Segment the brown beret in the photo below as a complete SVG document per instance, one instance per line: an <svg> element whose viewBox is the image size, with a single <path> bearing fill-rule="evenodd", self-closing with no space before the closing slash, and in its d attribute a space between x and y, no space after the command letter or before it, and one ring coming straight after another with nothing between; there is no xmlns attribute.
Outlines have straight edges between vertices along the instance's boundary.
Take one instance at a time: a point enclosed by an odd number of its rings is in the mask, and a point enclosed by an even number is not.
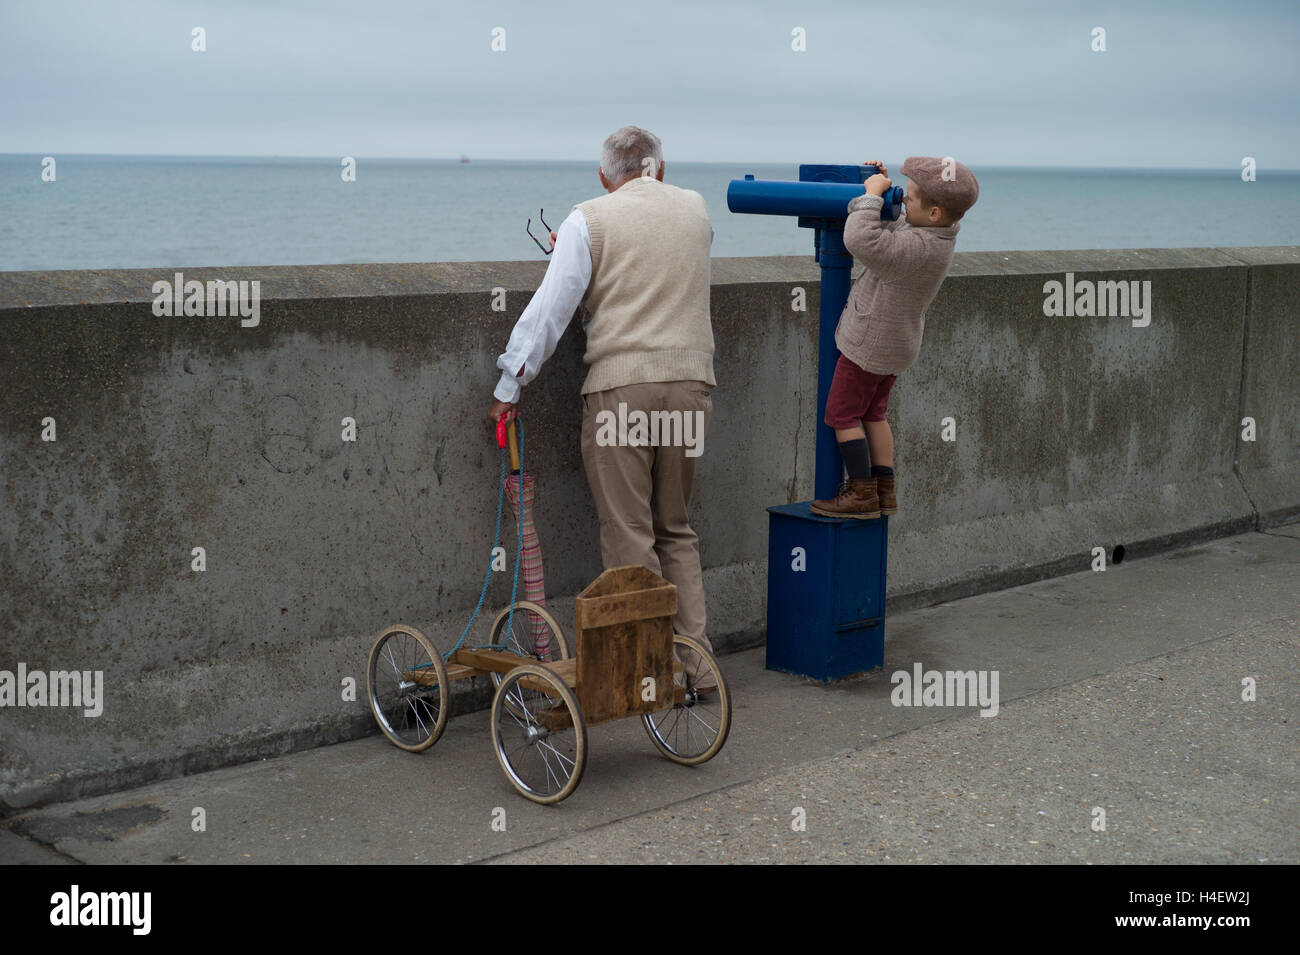
<svg viewBox="0 0 1300 955"><path fill-rule="evenodd" d="M906 159L901 168L902 173L915 183L926 198L953 214L963 213L976 203L979 191L978 182L969 168L951 158L925 157L912 156ZM948 178L944 177L945 165L949 171Z"/></svg>

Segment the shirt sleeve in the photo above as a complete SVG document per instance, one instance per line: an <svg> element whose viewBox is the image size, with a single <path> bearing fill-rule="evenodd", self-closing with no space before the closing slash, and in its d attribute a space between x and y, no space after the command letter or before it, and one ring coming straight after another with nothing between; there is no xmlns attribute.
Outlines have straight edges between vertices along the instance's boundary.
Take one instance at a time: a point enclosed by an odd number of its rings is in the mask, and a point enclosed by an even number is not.
<svg viewBox="0 0 1300 955"><path fill-rule="evenodd" d="M887 231L892 232L902 229L910 228L906 220L906 214L905 210L900 209L898 216L895 220L889 221L885 221L882 215L882 228Z"/></svg>
<svg viewBox="0 0 1300 955"><path fill-rule="evenodd" d="M859 261L864 262L881 280L890 281L910 271L921 256L924 241L914 229L898 227L894 230L887 230L879 215L884 201L875 195L858 196L848 204L849 215L845 222L843 239L846 249Z"/></svg>
<svg viewBox="0 0 1300 955"><path fill-rule="evenodd" d="M518 401L522 389L536 377L542 365L553 353L585 294L591 277L590 237L585 217L580 210L574 209L558 228L554 249L543 280L514 327L505 352L499 356L496 365L502 373L493 395L499 401L514 403Z"/></svg>

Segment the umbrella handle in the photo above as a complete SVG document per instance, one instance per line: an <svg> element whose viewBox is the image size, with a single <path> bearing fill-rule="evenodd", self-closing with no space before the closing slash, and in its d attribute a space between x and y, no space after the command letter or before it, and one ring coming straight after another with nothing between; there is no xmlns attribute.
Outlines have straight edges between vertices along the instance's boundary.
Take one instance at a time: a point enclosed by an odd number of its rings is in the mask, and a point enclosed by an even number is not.
<svg viewBox="0 0 1300 955"><path fill-rule="evenodd" d="M520 473L520 464L515 420L512 418L508 425L508 435L509 447L512 469L513 473Z"/></svg>

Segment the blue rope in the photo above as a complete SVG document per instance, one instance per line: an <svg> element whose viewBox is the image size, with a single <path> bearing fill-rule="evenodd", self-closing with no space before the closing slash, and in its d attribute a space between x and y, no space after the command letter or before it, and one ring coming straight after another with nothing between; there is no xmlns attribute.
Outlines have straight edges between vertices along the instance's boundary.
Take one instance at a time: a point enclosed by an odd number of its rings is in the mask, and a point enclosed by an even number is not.
<svg viewBox="0 0 1300 955"><path fill-rule="evenodd" d="M470 619L455 645L448 651L443 652L444 661L448 660L463 644L483 604L493 571L490 557L489 566L476 607ZM515 567L510 600L510 607L505 632L511 634L522 552L522 520L517 519L518 531ZM492 550L493 556L500 541L501 521L506 482L506 449L501 447L501 472L496 521ZM524 428L521 420L519 420L520 444L520 491L522 511L524 461ZM507 645L503 643L482 645L473 649L505 650Z"/></svg>

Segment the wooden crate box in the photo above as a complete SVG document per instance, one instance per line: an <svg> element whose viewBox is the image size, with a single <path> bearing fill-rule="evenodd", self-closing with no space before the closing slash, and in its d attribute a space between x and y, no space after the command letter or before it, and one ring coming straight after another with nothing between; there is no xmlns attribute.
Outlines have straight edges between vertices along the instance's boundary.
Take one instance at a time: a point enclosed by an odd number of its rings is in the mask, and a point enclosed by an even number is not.
<svg viewBox="0 0 1300 955"><path fill-rule="evenodd" d="M577 680L578 699L587 722L591 724L664 709L673 700L673 621L677 607L677 587L642 565L629 565L606 570L575 599ZM654 700L643 699L646 678L653 680Z"/></svg>

